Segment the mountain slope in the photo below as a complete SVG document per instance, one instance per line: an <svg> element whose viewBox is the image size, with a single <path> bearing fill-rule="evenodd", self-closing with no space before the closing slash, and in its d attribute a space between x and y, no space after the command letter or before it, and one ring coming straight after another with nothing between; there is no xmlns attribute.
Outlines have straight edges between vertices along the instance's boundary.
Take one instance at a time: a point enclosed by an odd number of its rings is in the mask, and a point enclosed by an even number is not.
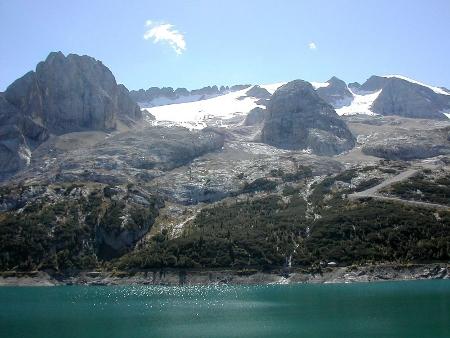
<svg viewBox="0 0 450 338"><path fill-rule="evenodd" d="M31 151L37 146L48 138L50 134L59 135L71 132L86 131L109 131L114 130L120 121L130 126L142 119L142 113L138 105L131 99L125 86L117 84L113 75L109 69L100 62L91 57L72 54L65 56L60 52L54 52L49 54L46 60L38 64L35 71L29 72L12 83L0 98L0 120L1 124L0 141L0 180L27 166L30 162Z"/></svg>
<svg viewBox="0 0 450 338"><path fill-rule="evenodd" d="M362 86L348 88L352 93L354 98L350 104L337 109L337 114L342 115L365 114L393 115L414 118L424 118L442 120L446 120L450 111L450 94L441 88L432 86L398 75L388 75L386 76L371 76Z"/></svg>

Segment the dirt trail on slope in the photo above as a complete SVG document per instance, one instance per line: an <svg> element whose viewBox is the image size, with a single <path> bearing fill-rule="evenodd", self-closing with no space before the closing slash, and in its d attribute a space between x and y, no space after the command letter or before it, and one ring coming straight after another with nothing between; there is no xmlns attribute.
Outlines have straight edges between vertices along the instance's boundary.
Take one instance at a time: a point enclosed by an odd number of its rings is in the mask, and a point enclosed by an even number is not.
<svg viewBox="0 0 450 338"><path fill-rule="evenodd" d="M379 194L379 190L384 188L395 183L405 180L417 174L419 169L409 169L393 177L392 177L373 187L360 192L356 192L348 196L349 199L372 198L379 199L377 200L393 201L407 204L436 209L450 209L450 207L444 205L410 200L406 200L396 197L390 197Z"/></svg>

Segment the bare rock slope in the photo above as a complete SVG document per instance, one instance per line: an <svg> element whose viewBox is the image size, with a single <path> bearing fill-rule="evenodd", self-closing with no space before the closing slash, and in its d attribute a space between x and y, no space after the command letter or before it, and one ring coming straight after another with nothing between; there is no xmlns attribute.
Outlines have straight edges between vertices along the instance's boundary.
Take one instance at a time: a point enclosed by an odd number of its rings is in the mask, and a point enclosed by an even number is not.
<svg viewBox="0 0 450 338"><path fill-rule="evenodd" d="M309 149L314 153L320 155L334 155L353 148L355 144L355 138L344 123L336 113L332 106L325 102L316 92L310 83L300 80L295 80L280 87L272 96L268 106L268 116L265 121L262 133L262 141L266 143L280 148L289 149Z"/></svg>

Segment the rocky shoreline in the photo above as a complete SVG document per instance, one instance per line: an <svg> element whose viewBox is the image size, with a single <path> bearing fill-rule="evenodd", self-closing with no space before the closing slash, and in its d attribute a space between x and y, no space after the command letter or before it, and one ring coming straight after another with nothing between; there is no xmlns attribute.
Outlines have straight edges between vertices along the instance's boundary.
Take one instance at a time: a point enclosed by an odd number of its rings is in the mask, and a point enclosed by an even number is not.
<svg viewBox="0 0 450 338"><path fill-rule="evenodd" d="M48 286L71 285L103 286L112 285L165 285L169 286L190 285L204 285L227 284L237 285L270 284L323 283L347 283L403 280L450 279L450 265L446 263L436 263L432 264L419 264L397 265L390 264L342 267L328 267L319 272L312 273L301 270L263 272L255 270L159 270L128 272L103 272L96 271L67 274L57 274L40 271L32 272L0 272L0 286Z"/></svg>

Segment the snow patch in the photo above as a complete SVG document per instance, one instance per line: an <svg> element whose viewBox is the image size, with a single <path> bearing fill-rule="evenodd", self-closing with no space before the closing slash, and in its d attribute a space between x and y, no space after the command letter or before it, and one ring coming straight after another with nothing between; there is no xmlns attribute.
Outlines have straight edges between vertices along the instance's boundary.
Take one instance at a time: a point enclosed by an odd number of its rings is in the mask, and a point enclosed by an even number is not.
<svg viewBox="0 0 450 338"><path fill-rule="evenodd" d="M256 107L265 108L257 103L258 99L246 95L248 88L242 90L199 101L174 104L145 108L144 109L156 118L156 124L171 125L181 125L191 129L202 129L213 122L222 126L226 127L227 121L234 118L248 114L249 111ZM275 91L282 83L276 84L262 85L261 87Z"/></svg>
<svg viewBox="0 0 450 338"><path fill-rule="evenodd" d="M435 93L443 95L449 95L450 97L450 93L446 91L441 88L433 86L428 85L413 79L400 75L386 75L382 77L389 78L396 78L400 79L416 84L426 87L434 91Z"/></svg>
<svg viewBox="0 0 450 338"><path fill-rule="evenodd" d="M278 88L287 83L288 82L278 82L280 83L269 84L263 85L261 85L259 86L265 89L271 94L273 94Z"/></svg>
<svg viewBox="0 0 450 338"><path fill-rule="evenodd" d="M327 82L310 82L314 89L317 90L318 88L322 88L327 87L331 84Z"/></svg>
<svg viewBox="0 0 450 338"><path fill-rule="evenodd" d="M151 108L151 107L167 105L183 103L193 102L201 100L208 99L213 97L217 97L219 95L207 95L196 94L192 95L180 96L176 98L162 97L158 97L150 101L144 102L139 102L140 107L143 108Z"/></svg>
<svg viewBox="0 0 450 338"><path fill-rule="evenodd" d="M372 112L371 108L374 102L380 94L382 90L374 92L360 92L358 93L349 88L349 90L353 95L353 100L350 105L346 106L336 109L337 114L342 116L343 115L353 115L357 114L376 115L376 114Z"/></svg>

